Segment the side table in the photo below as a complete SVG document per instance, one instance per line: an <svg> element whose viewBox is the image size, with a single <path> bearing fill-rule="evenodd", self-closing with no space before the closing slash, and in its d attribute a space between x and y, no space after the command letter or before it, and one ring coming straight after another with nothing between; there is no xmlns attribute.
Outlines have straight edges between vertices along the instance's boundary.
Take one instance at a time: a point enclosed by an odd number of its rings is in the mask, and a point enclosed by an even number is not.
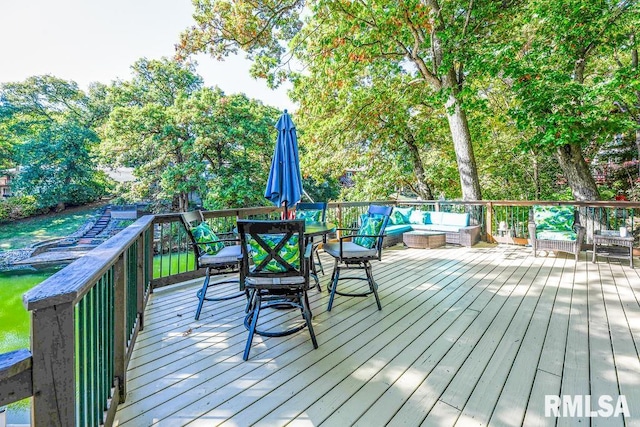
<svg viewBox="0 0 640 427"><path fill-rule="evenodd" d="M595 263L597 256L609 258L626 259L630 262L630 268L634 268L633 261L633 246L634 238L630 236L628 237L621 237L619 231L605 230L596 230L593 237L593 255L592 262Z"/></svg>

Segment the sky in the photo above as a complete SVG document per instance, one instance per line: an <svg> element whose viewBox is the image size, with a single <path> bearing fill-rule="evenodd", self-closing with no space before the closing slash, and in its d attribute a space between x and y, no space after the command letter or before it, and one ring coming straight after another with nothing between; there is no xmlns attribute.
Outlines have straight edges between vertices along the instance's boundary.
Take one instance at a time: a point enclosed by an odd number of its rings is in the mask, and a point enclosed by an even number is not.
<svg viewBox="0 0 640 427"><path fill-rule="evenodd" d="M139 58L157 59L174 55L174 47L182 31L193 24L191 0L12 0L5 0L0 8L0 83L22 81L31 76L49 74L67 80L74 81L85 90L91 82L109 83L117 79L124 80L131 78L131 65ZM249 74L249 63L242 55L219 62L205 55L196 56L198 74L202 76L206 86L218 86L227 94L244 93L250 98L260 99L266 104L282 109L296 110L296 106L289 99L285 91L291 86L286 86L275 91L270 90L264 81L252 79Z"/></svg>

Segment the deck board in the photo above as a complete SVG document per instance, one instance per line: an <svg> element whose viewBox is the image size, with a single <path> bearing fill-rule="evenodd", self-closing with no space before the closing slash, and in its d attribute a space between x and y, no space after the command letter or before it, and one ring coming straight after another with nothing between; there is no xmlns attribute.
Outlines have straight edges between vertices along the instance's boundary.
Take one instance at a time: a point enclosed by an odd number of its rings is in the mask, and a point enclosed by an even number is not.
<svg viewBox="0 0 640 427"><path fill-rule="evenodd" d="M583 253L579 262L563 255L533 258L530 249L515 246L478 244L472 248L449 246L431 250L391 248L373 265L383 309L378 312L374 298L336 297L331 313L326 311L328 296L326 288L332 269L331 259L322 254L326 276L321 276L323 291L309 291L319 349L314 350L306 330L284 338L255 338L248 362L241 360L247 334L243 325L244 299L205 303L200 321L193 320L200 279L159 290L152 295L145 314L145 330L139 334L128 371L128 400L117 409L116 426L306 425L344 426L411 425L505 425L636 425L640 417L640 365L638 347L640 340L640 277L637 271L612 260L592 264ZM611 419L544 417L544 396L550 394L626 395L632 417ZM289 310L273 310L260 319L264 328L275 328L300 316ZM340 288L351 289L364 285L362 281L345 281ZM233 285L219 288L221 292L233 292Z"/></svg>

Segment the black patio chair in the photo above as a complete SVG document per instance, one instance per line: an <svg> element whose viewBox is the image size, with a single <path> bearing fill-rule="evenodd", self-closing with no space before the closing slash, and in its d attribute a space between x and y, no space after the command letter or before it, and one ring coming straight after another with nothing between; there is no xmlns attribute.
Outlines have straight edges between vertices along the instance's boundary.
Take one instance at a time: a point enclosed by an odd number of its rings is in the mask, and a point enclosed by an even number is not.
<svg viewBox="0 0 640 427"><path fill-rule="evenodd" d="M320 222L326 222L326 216L327 202L315 202L311 203L307 202L301 202L296 205L296 219L304 219L305 221ZM311 237L309 240L313 245L312 250L312 257L311 272L315 279L318 291L321 291L320 283L317 274L317 267L319 267L322 274L324 275L324 271L318 249L320 245L326 243L326 235L322 235L322 240ZM316 260L312 260L315 253Z"/></svg>
<svg viewBox="0 0 640 427"><path fill-rule="evenodd" d="M241 284L238 276L211 283L211 276L226 275L233 273L239 273L240 269L241 251L238 238L219 239L207 223L201 210L181 213L181 218L191 242L195 257L197 269L205 268L205 278L201 289L197 291L198 305L195 316L195 320L199 320L204 301L222 301L240 297L249 293L240 289ZM221 296L207 296L210 287L214 287L229 283L237 283L240 291Z"/></svg>
<svg viewBox="0 0 640 427"><path fill-rule="evenodd" d="M241 276L245 287L250 293L250 300L248 304L248 312L244 321L245 326L249 332L243 357L244 361L248 359L254 334L269 337L278 337L293 334L307 327L309 331L314 349L318 346L311 321L312 315L308 299L310 263L312 245L304 245L304 220L275 221L255 220L238 220L237 224L241 242L242 251ZM270 308L300 308L304 322L292 325L289 329L273 330L264 330L257 327L261 310Z"/></svg>
<svg viewBox="0 0 640 427"><path fill-rule="evenodd" d="M382 308L377 291L378 286L373 277L370 261L375 260L381 261L384 232L393 208L392 207L371 205L363 219L360 228L337 229L356 233L339 237L339 242L329 242L322 247L330 255L334 257L334 269L331 282L329 286L330 296L327 310L331 311L334 298L336 294L344 296L363 297L374 294L379 311ZM345 277L345 279L367 280L370 290L360 293L346 293L337 291L341 268L358 269L364 269L367 277Z"/></svg>

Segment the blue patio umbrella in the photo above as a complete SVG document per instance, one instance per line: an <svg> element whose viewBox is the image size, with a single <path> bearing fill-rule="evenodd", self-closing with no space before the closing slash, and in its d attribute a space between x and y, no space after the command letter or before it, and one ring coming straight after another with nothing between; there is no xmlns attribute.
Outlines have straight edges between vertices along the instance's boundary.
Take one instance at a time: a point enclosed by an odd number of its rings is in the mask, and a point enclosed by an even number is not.
<svg viewBox="0 0 640 427"><path fill-rule="evenodd" d="M284 217L288 219L288 207L296 204L301 200L302 190L302 181L300 169L297 139L295 126L286 110L283 113L275 126L278 132L274 154L264 196L277 206L284 206Z"/></svg>

